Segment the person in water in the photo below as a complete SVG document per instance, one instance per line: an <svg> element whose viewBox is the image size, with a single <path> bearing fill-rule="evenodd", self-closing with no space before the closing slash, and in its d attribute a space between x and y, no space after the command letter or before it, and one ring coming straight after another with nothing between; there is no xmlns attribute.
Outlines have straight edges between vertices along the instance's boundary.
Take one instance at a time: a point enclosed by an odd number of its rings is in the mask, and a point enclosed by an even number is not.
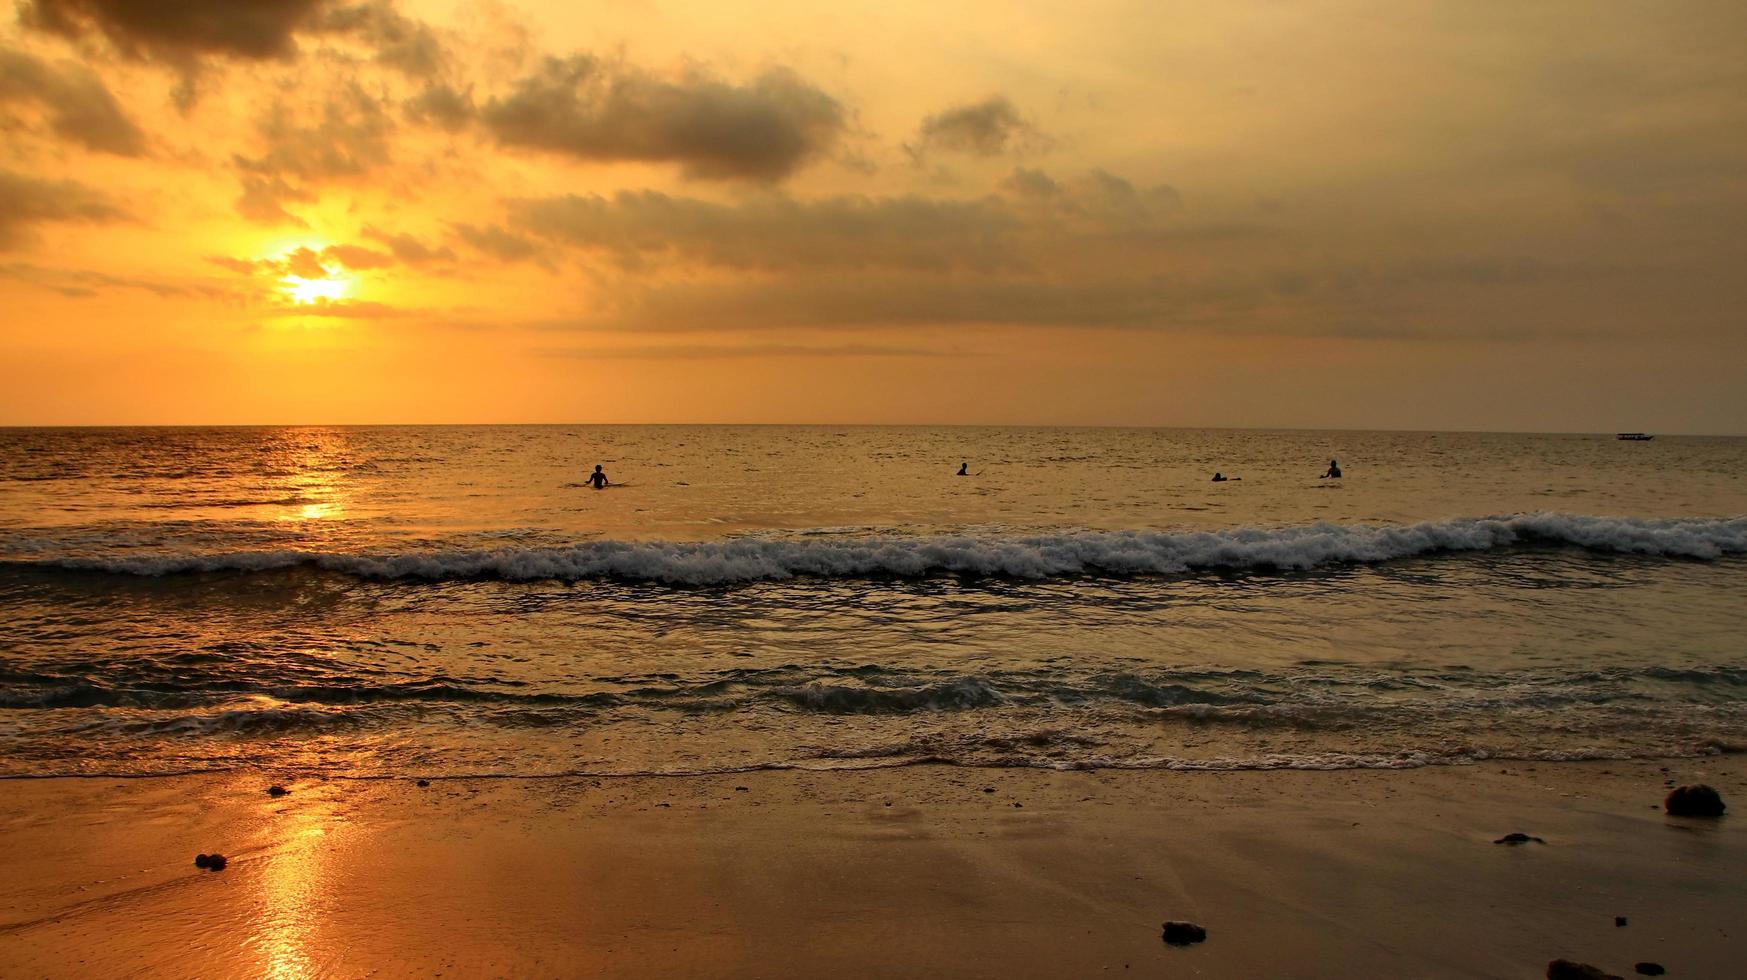
<svg viewBox="0 0 1747 980"><path fill-rule="evenodd" d="M961 462L961 466L956 475L959 476L969 476L968 469L968 461L966 462Z"/></svg>
<svg viewBox="0 0 1747 980"><path fill-rule="evenodd" d="M1342 477L1342 473L1335 459L1331 459L1328 470L1320 477L1325 479L1330 478L1338 479Z"/></svg>
<svg viewBox="0 0 1747 980"><path fill-rule="evenodd" d="M1212 476L1212 482L1227 482L1228 478L1218 471Z"/></svg>
<svg viewBox="0 0 1747 980"><path fill-rule="evenodd" d="M587 482L597 490L604 488L610 484L602 469L601 465L597 464L594 468L594 472L587 477Z"/></svg>

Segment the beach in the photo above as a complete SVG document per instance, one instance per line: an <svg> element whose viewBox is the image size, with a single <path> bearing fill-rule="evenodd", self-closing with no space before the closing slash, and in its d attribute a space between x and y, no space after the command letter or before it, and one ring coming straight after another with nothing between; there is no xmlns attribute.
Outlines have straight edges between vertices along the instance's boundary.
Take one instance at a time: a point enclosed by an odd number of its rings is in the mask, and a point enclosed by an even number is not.
<svg viewBox="0 0 1747 980"><path fill-rule="evenodd" d="M1642 961L1690 978L1733 975L1747 845L1734 821L1670 817L1660 807L1671 786L1705 782L1739 808L1747 797L1747 617L1747 440L1447 434L1003 428L435 427L0 431L0 840L0 975L11 976L1213 977L1539 977L1560 957L1626 976ZM1204 927L1204 943L1166 944L1167 920ZM610 488L577 487L584 460L602 460ZM1675 493L1660 476L1669 467L1696 474ZM956 478L964 445L987 455ZM1207 481L1229 459L1243 481Z"/></svg>
<svg viewBox="0 0 1747 980"><path fill-rule="evenodd" d="M1659 808L1666 782L1707 781L1732 802L1747 796L1747 760L1732 754L1696 760L1486 764L1393 771L1164 772L989 770L933 765L850 772L772 771L692 777L509 779L294 779L283 797L268 796L268 773L153 778L12 780L0 802L10 872L0 893L0 960L9 976L851 976L1540 977L1552 958L1580 960L1624 976L1643 960L1685 977L1731 976L1739 965L1747 838L1735 821L1668 817ZM1178 949L1160 940L1164 920L1190 920L1207 929L1206 942ZM194 868L194 854L216 850L229 858L219 873ZM1512 846L1492 842L1515 831L1545 840Z"/></svg>
<svg viewBox="0 0 1747 980"><path fill-rule="evenodd" d="M10 0L0 24L0 980L79 978L1214 978L1747 978L1747 275L1747 3L1204 2L723 4L714 0Z"/></svg>

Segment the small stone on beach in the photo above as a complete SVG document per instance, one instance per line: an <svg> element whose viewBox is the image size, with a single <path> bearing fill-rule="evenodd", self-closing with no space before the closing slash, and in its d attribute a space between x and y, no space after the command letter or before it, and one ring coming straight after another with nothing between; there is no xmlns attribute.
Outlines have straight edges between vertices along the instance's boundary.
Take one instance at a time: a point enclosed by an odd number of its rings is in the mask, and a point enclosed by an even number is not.
<svg viewBox="0 0 1747 980"><path fill-rule="evenodd" d="M1677 787L1666 796L1664 803L1664 807L1668 814L1678 816L1717 817L1722 816L1726 808L1717 790L1707 785L1698 784Z"/></svg>
<svg viewBox="0 0 1747 980"><path fill-rule="evenodd" d="M1519 845L1531 842L1545 844L1544 839L1519 832L1514 832L1492 841L1496 844Z"/></svg>
<svg viewBox="0 0 1747 980"><path fill-rule="evenodd" d="M1190 922L1173 920L1163 923L1163 941L1171 945L1188 945L1203 942L1206 938L1206 930L1201 926Z"/></svg>
<svg viewBox="0 0 1747 980"><path fill-rule="evenodd" d="M1548 964L1546 975L1547 980L1624 980L1616 975L1609 974L1591 965L1557 958Z"/></svg>
<svg viewBox="0 0 1747 980"><path fill-rule="evenodd" d="M1667 972L1665 968L1658 963L1650 962L1641 962L1634 964L1634 969L1638 974L1648 976L1658 976L1663 975Z"/></svg>

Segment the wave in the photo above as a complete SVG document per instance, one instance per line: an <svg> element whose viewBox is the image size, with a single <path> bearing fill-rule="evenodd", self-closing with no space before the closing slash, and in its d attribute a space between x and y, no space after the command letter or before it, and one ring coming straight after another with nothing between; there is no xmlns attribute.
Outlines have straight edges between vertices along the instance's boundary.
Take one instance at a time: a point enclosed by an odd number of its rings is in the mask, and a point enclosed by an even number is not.
<svg viewBox="0 0 1747 980"><path fill-rule="evenodd" d="M776 688L777 696L806 711L827 714L907 713L926 710L966 710L994 707L1005 704L1008 699L985 678L965 677L944 683L908 688L865 688L814 682L796 687Z"/></svg>
<svg viewBox="0 0 1747 980"><path fill-rule="evenodd" d="M806 757L709 766L597 768L557 767L524 771L465 766L434 769L415 765L391 770L319 771L319 779L346 782L392 782L423 778L434 781L463 782L471 780L696 779L767 772L851 772L936 766L972 770L1031 769L1064 772L1133 771L1201 772L1409 770L1433 767L1459 767L1493 763L1579 763L1609 761L1702 759L1738 752L1741 747L1702 741L1641 751L1594 747L1505 750L1426 750L1272 753L1250 756L1091 756L1076 758L1007 755L990 757L940 754L932 744L871 746L864 750L840 750ZM97 767L48 768L41 771L0 771L0 781L45 779L156 779L223 774L259 767L252 763L216 762L151 770ZM277 765L271 768L292 778L304 773L296 767Z"/></svg>
<svg viewBox="0 0 1747 980"><path fill-rule="evenodd" d="M1318 525L1201 532L1094 531L1016 536L936 535L932 536L798 537L675 543L596 540L567 546L432 550L398 553L353 553L277 550L220 553L53 557L8 560L4 567L151 576L225 572L258 573L306 567L367 579L398 580L622 581L701 586L807 578L918 578L948 574L1036 579L1097 575L1168 575L1204 570L1304 570L1336 564L1380 562L1439 553L1482 552L1526 546L1566 546L1595 552L1703 560L1747 554L1747 518L1645 519L1540 513L1391 525Z"/></svg>

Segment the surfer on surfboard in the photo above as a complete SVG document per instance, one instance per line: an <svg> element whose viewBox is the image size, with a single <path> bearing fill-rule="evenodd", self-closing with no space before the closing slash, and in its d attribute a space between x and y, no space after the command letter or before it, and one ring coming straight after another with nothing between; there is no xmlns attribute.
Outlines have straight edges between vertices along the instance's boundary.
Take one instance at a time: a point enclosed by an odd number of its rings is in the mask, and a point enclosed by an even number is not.
<svg viewBox="0 0 1747 980"><path fill-rule="evenodd" d="M601 465L597 464L594 468L593 473L588 476L586 482L591 485L596 489L602 489L608 486L609 482L602 469Z"/></svg>

